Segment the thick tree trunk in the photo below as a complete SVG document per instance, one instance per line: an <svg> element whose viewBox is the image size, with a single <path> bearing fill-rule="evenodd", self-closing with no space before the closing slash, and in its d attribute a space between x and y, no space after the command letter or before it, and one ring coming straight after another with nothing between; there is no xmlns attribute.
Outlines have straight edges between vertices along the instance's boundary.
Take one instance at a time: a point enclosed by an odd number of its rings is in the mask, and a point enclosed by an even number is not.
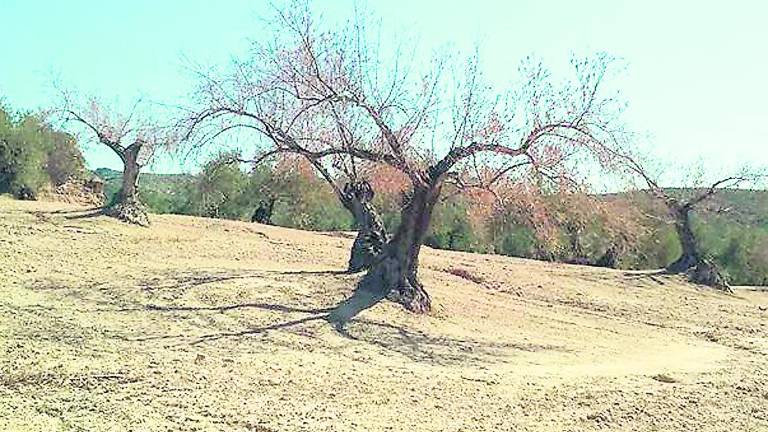
<svg viewBox="0 0 768 432"><path fill-rule="evenodd" d="M700 262L701 257L693 231L690 215L691 208L687 206L681 206L673 210L674 223L682 249L681 256L667 267L668 271L674 273L682 273L695 266Z"/></svg>
<svg viewBox="0 0 768 432"><path fill-rule="evenodd" d="M400 303L408 310L419 313L425 313L431 310L431 298L418 279L418 263L420 250L428 231L433 210L439 196L441 184L417 187L414 191L409 204L403 209L400 225L394 236L385 246L381 256L367 274L364 283L369 284L385 292L390 300Z"/></svg>
<svg viewBox="0 0 768 432"><path fill-rule="evenodd" d="M384 225L371 201L373 197L373 190L366 181L349 183L345 186L341 201L353 216L358 232L351 251L348 266L348 272L358 272L370 268L381 253L388 240L388 236Z"/></svg>
<svg viewBox="0 0 768 432"><path fill-rule="evenodd" d="M149 221L145 207L141 203L138 196L138 179L140 171L140 166L137 159L138 155L138 147L130 147L121 155L124 165L121 190L118 193L117 199L110 208L106 209L107 214L126 222L143 226L149 226Z"/></svg>
<svg viewBox="0 0 768 432"><path fill-rule="evenodd" d="M140 169L135 159L129 152L126 156L122 180L122 186L119 195L118 201L123 202L138 201L138 180Z"/></svg>
<svg viewBox="0 0 768 432"><path fill-rule="evenodd" d="M595 265L599 267L616 268L618 267L619 259L619 254L618 249L615 245L611 245L605 252L597 261Z"/></svg>
<svg viewBox="0 0 768 432"><path fill-rule="evenodd" d="M695 266L689 269L686 273L690 281L695 283L709 286L732 294L733 292L726 278L721 272L717 265L711 259L702 258L697 262Z"/></svg>
<svg viewBox="0 0 768 432"><path fill-rule="evenodd" d="M271 219L276 198L272 197L265 201L260 201L259 206L254 213L251 219L251 222L259 223L264 224L272 224Z"/></svg>
<svg viewBox="0 0 768 432"><path fill-rule="evenodd" d="M691 282L709 286L731 293L733 292L728 284L726 276L722 273L714 261L705 258L699 250L695 236L693 232L690 215L692 208L688 204L674 209L673 214L675 218L675 226L682 249L681 256L667 267L667 271L674 273L685 273Z"/></svg>

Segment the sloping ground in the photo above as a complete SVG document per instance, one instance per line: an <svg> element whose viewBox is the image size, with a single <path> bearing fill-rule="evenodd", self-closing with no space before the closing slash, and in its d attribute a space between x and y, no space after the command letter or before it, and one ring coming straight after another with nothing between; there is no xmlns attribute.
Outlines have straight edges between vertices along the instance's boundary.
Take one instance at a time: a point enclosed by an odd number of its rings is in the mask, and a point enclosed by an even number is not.
<svg viewBox="0 0 768 432"><path fill-rule="evenodd" d="M318 234L254 224L175 216L156 216L150 229L129 226L65 204L20 202L0 198L0 430L428 431L559 431L604 430L627 431L695 430L700 431L768 430L768 293L744 289L731 296L689 285L670 277L426 249L422 261L422 277L437 306L430 316L414 316L385 301L365 310L340 332L323 319L329 310L351 295L360 276L342 274L351 240L342 234Z"/></svg>

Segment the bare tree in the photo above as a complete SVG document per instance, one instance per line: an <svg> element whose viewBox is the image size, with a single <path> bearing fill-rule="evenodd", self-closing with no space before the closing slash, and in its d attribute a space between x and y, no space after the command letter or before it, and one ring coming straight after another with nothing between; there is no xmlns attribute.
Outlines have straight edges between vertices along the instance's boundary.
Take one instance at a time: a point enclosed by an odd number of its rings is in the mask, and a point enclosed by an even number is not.
<svg viewBox="0 0 768 432"><path fill-rule="evenodd" d="M281 154L293 154L302 157L310 163L320 177L329 184L340 202L351 214L358 230L350 256L348 268L350 272L362 271L370 266L388 239L385 227L372 203L374 191L364 173L358 166L360 162L356 156L339 152L328 154L316 151L320 142L335 139L351 147L354 140L354 132L347 121L339 115L337 107L330 107L334 118L329 122L321 116L329 114L300 108L288 125L285 114L296 109L288 98L275 92L260 93L259 100L253 100L248 93L253 89L241 84L225 89L224 85L211 77L205 77L208 86L202 86L197 95L203 100L205 108L192 114L187 125L187 138L195 138L195 147L214 142L225 133L244 129L256 132L267 140L266 148L258 149L253 159L233 158L233 162L257 165L268 162L274 157ZM268 112L261 111L264 100L269 98L270 107ZM237 70L239 75L247 72L241 65ZM227 98L221 99L221 92L231 92Z"/></svg>
<svg viewBox="0 0 768 432"><path fill-rule="evenodd" d="M124 221L144 226L150 225L146 210L139 200L139 176L141 169L149 163L159 148L170 146L177 142L177 135L174 128L161 125L147 115L141 100L137 100L126 114L121 114L93 97L80 101L70 92L62 92L62 101L59 110L66 122L78 125L87 136L91 136L96 142L107 147L119 157L123 165L122 185L117 198L111 206L105 209L106 213Z"/></svg>
<svg viewBox="0 0 768 432"><path fill-rule="evenodd" d="M358 231L350 255L348 270L355 273L371 266L389 239L386 229L372 201L375 193L364 166L375 153L372 148L377 144L363 143L362 138L370 135L371 126L366 123L366 116L338 98L322 96L316 91L316 83L306 80L296 68L313 68L312 59L281 45L255 46L252 58L235 62L230 73L217 75L197 70L200 84L193 97L198 106L191 108L185 126L187 131L185 136L195 150L219 142L224 137L243 137L243 132L255 132L256 136L248 134L244 138L256 143L255 155L252 159L233 158L233 162L256 165L269 162L280 154L293 154L304 158L330 186L340 202L351 214Z"/></svg>
<svg viewBox="0 0 768 432"><path fill-rule="evenodd" d="M666 188L660 185L656 175L641 162L639 157L628 152L615 152L615 161L623 166L625 170L639 178L647 188L647 192L665 206L673 224L682 250L680 256L667 266L666 270L671 273L688 273L692 282L708 285L730 292L728 282L712 260L705 256L695 235L692 222L692 214L703 207L717 194L724 190L734 189L749 184L753 185L766 177L764 171L745 168L735 174L725 176L706 185L701 181L692 181L688 188Z"/></svg>
<svg viewBox="0 0 768 432"><path fill-rule="evenodd" d="M504 179L533 173L540 182L557 181L578 175L578 164L590 160L602 163L601 145L620 140L623 130L615 121L622 105L602 86L611 62L604 54L588 60L574 60L575 79L558 83L540 63L529 61L521 69L524 79L517 92L494 92L482 79L476 59L461 68L452 81L448 59L438 56L425 73L416 76L416 63L406 61L399 51L388 64L376 45L368 42L358 21L349 29L336 32L320 30L307 10L294 9L279 13L281 27L274 44L256 49L252 60L236 64L236 73L225 79L205 79L205 101L209 108L191 122L197 125L222 113L248 120L247 126L270 138L270 146L262 156L285 152L299 153L335 168L355 160L387 165L407 175L411 185L396 232L388 240L362 282L364 286L381 291L413 312L428 312L432 301L418 278L419 254L430 225L431 215L446 182L458 188L492 188ZM354 139L338 139L351 129L354 124ZM343 130L331 140L328 130ZM217 133L235 125L219 125Z"/></svg>

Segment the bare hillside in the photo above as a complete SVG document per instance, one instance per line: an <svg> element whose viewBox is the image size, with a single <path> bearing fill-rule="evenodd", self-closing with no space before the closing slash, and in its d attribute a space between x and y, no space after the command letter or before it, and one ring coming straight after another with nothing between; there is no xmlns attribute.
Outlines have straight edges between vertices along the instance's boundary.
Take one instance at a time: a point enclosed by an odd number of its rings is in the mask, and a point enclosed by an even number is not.
<svg viewBox="0 0 768 432"><path fill-rule="evenodd" d="M412 315L385 300L362 312L341 330L324 320L329 311L352 295L360 275L343 274L351 240L348 235L312 233L254 224L178 216L153 216L151 228L130 226L63 203L19 202L0 197L0 430L87 430L338 431L682 431L768 431L768 293L738 289L733 296L693 286L671 277L435 250L424 252L421 277L435 300L435 311L429 316Z"/></svg>

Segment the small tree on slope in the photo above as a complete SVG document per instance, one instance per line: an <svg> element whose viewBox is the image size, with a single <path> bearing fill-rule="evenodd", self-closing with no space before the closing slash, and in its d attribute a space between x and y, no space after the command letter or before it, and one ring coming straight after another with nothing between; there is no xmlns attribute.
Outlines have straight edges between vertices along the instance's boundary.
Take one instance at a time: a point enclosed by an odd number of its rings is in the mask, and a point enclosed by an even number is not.
<svg viewBox="0 0 768 432"><path fill-rule="evenodd" d="M687 273L692 282L707 285L731 292L727 279L714 262L703 254L693 228L692 217L693 213L702 208L719 192L749 184L755 184L767 176L764 172L745 168L735 174L726 176L702 187L698 181L688 188L678 189L664 188L646 166L640 162L639 158L628 153L615 153L616 159L629 173L639 177L647 188L647 192L664 205L674 226L681 248L681 255L667 266L666 270L671 273Z"/></svg>
<svg viewBox="0 0 768 432"><path fill-rule="evenodd" d="M105 209L105 213L123 221L148 227L149 221L146 210L139 199L138 191L140 170L148 164L159 148L173 145L177 140L177 136L172 128L160 125L142 112L142 101L137 101L126 115L122 115L94 98L88 98L84 103L78 103L70 93L63 93L63 100L60 109L65 121L80 126L85 135L90 136L100 144L108 148L119 157L123 165L122 184L115 201Z"/></svg>

